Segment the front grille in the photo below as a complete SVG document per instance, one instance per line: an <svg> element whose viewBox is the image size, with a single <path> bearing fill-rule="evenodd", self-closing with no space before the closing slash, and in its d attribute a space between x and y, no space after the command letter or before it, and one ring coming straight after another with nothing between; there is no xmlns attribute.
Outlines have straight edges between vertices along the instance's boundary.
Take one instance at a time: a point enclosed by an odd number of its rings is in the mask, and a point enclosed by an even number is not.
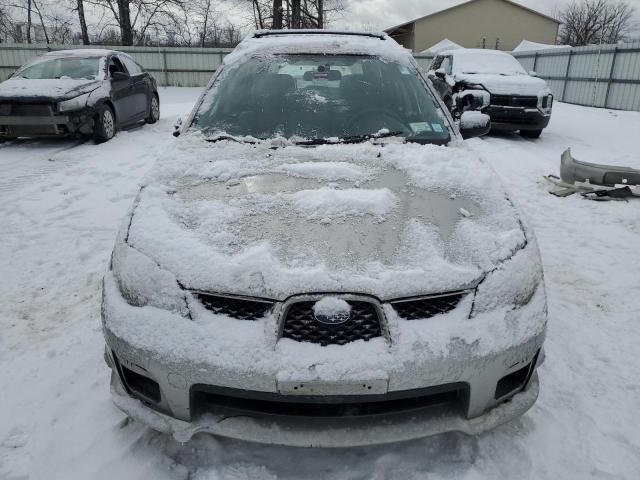
<svg viewBox="0 0 640 480"><path fill-rule="evenodd" d="M382 334L378 310L372 302L348 300L351 310L349 320L341 324L333 325L322 323L315 318L313 308L315 301L302 301L291 304L284 314L282 337L301 342L309 342L319 344L324 346L332 344L343 345L347 343L359 340L367 341L373 338L380 337Z"/></svg>
<svg viewBox="0 0 640 480"><path fill-rule="evenodd" d="M206 309L216 314L226 315L230 317L242 320L256 320L264 317L270 311L273 306L273 302L233 297L229 297L213 295L197 292L193 292L194 297L197 298Z"/></svg>
<svg viewBox="0 0 640 480"><path fill-rule="evenodd" d="M390 303L398 316L404 319L409 320L423 319L430 318L436 315L448 312L456 308L461 299L465 296L467 292L457 292L459 293L447 294L435 297L405 300Z"/></svg>
<svg viewBox="0 0 640 480"><path fill-rule="evenodd" d="M404 412L437 406L446 406L456 410L464 411L467 395L468 385L457 383L421 389L362 396L289 396L276 393L250 391L206 385L194 385L191 390L191 410L196 417L208 413L220 413L221 408L237 414L252 414L312 417L347 417L377 415Z"/></svg>
<svg viewBox="0 0 640 480"><path fill-rule="evenodd" d="M489 111L490 118L493 123L506 123L515 124L530 125L536 124L539 122L535 117L531 117L519 115L497 115Z"/></svg>
<svg viewBox="0 0 640 480"><path fill-rule="evenodd" d="M46 104L13 104L11 107L11 115L37 116L50 116L54 114L52 105Z"/></svg>
<svg viewBox="0 0 640 480"><path fill-rule="evenodd" d="M500 95L491 95L490 100L490 105L501 106L517 107L532 108L537 108L537 104L538 100L537 96L522 96Z"/></svg>

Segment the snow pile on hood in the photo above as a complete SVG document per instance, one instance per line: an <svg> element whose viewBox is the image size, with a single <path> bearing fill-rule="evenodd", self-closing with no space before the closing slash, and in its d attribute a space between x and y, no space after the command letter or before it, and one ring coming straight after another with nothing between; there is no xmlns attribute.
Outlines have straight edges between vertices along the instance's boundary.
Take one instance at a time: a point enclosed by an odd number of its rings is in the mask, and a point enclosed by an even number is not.
<svg viewBox="0 0 640 480"><path fill-rule="evenodd" d="M16 77L0 83L0 97L6 98L23 97L62 98L75 96L95 90L101 85L100 81L83 79L27 79Z"/></svg>
<svg viewBox="0 0 640 480"><path fill-rule="evenodd" d="M223 141L208 144L196 135L183 135L164 159L158 162L138 200L128 232L128 244L152 259L162 268L172 273L186 288L278 299L301 293L339 291L365 293L384 299L454 290L477 282L484 274L524 245L525 238L515 211L492 170L461 143L447 147L412 144L385 144L327 145L310 148L295 146L272 149L269 141L254 145ZM326 173L337 166L335 177Z"/></svg>
<svg viewBox="0 0 640 480"><path fill-rule="evenodd" d="M536 96L542 91L550 93L546 83L543 79L528 75L522 66L514 57L507 53L495 50L471 49L467 49L454 52L453 74L456 81L463 81L471 85L481 85L490 92L495 94Z"/></svg>
<svg viewBox="0 0 640 480"><path fill-rule="evenodd" d="M383 221L383 217L393 209L398 202L396 196L388 189L345 189L341 190L328 187L312 190L304 190L291 194L294 207L310 219L329 219L337 217L372 215Z"/></svg>

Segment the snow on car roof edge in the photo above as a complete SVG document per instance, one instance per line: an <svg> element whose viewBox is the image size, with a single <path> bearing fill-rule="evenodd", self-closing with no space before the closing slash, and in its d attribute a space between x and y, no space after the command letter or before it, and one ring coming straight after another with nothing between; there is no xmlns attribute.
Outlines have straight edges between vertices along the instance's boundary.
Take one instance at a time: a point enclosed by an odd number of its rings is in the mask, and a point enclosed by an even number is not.
<svg viewBox="0 0 640 480"><path fill-rule="evenodd" d="M386 60L408 64L413 60L410 51L401 46L385 33L365 33L323 30L300 30L293 33L287 30L281 31L258 31L246 37L236 48L233 52L226 56L223 63L229 65L251 56L263 53L267 55L276 53L289 54L326 54L330 55L349 54L376 55Z"/></svg>

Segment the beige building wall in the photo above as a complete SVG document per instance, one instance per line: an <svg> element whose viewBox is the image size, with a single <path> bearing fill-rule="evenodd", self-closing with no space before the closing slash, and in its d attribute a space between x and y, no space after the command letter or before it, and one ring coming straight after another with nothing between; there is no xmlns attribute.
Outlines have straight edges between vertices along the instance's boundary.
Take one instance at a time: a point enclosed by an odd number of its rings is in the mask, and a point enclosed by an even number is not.
<svg viewBox="0 0 640 480"><path fill-rule="evenodd" d="M501 0L477 0L455 8L431 15L415 22L414 27L413 45L404 45L419 53L443 39L447 38L467 48L482 47L482 38L486 37L486 48L496 48L496 38L499 38L499 50L512 50L524 39L540 43L555 44L558 31L558 23L535 13Z"/></svg>

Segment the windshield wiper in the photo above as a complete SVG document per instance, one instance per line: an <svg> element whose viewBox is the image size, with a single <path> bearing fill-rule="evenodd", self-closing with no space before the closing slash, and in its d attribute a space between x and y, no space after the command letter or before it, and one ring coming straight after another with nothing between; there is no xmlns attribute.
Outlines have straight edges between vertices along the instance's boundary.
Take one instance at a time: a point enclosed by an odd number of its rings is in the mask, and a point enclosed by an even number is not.
<svg viewBox="0 0 640 480"><path fill-rule="evenodd" d="M360 143L372 139L377 139L403 135L404 131L391 131L387 132L361 135L356 135L340 137L336 139L328 138L318 138L309 140L305 140L296 142L297 145L313 145L336 144L341 144Z"/></svg>
<svg viewBox="0 0 640 480"><path fill-rule="evenodd" d="M231 135L225 134L221 134L212 137L208 137L204 140L208 142L214 143L219 141L228 140L238 143L243 143L254 144L258 142L240 139Z"/></svg>

